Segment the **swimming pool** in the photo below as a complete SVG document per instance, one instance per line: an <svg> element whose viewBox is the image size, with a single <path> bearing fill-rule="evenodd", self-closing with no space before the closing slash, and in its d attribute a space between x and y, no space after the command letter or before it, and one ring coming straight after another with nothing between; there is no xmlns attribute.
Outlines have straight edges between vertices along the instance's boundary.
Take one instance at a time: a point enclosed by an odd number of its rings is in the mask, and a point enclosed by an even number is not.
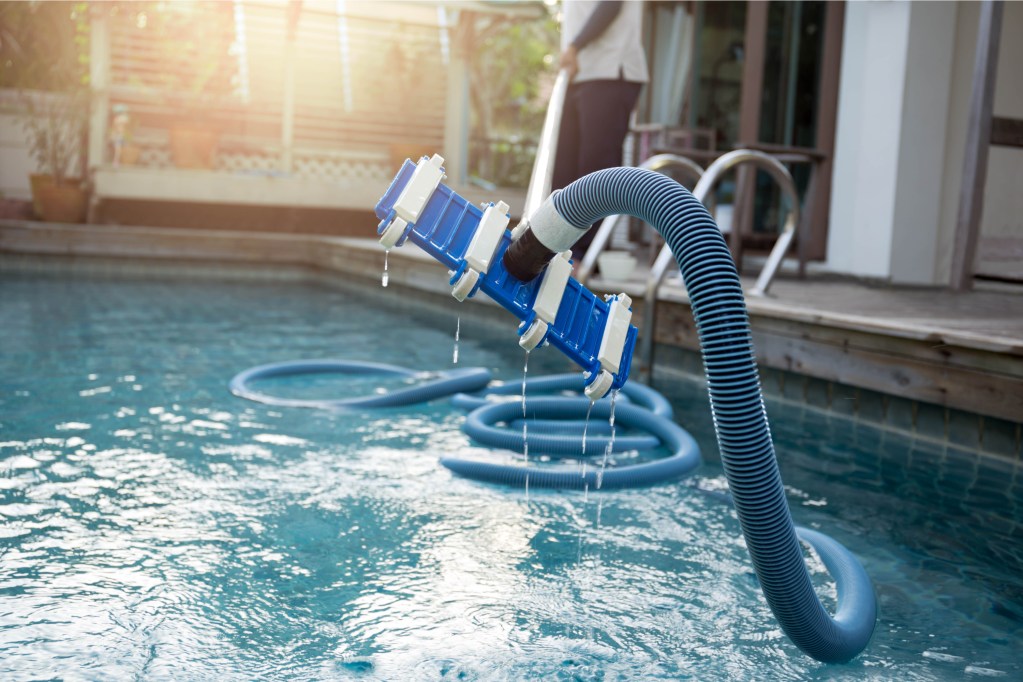
<svg viewBox="0 0 1023 682"><path fill-rule="evenodd" d="M242 401L226 391L231 376L251 365L298 358L339 357L431 369L450 368L457 313L461 312L460 365L489 367L507 381L521 379L523 354L515 343L514 322L469 315L469 306L425 304L401 290L334 287L313 283L4 275L0 277L0 327L5 346L0 361L0 669L3 679L50 676L95 678L502 679L950 679L1023 676L1023 485L1018 468L791 404L768 401L776 444L796 523L828 532L861 558L877 589L881 617L869 648L849 665L825 666L805 657L782 635L759 591L733 512L714 494L724 486L704 389L698 381L662 382L681 422L699 440L706 462L693 478L675 485L609 493L514 491L455 478L436 461L451 451L489 457L458 429L464 414L442 401L412 408L344 413L278 408ZM306 377L274 386L282 394L328 396L365 387ZM530 373L566 371L561 355L539 351L530 358ZM813 573L827 604L834 604L834 590L819 564Z"/></svg>

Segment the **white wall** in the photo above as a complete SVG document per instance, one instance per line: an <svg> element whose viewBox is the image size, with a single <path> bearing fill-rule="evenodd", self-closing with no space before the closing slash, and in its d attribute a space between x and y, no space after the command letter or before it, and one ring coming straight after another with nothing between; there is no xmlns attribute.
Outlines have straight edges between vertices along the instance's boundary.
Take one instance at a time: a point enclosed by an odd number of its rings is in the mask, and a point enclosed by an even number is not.
<svg viewBox="0 0 1023 682"><path fill-rule="evenodd" d="M949 3L916 2L846 3L846 7L827 264L832 271L905 283L933 283L938 236L952 63L951 46L955 39L956 5Z"/></svg>
<svg viewBox="0 0 1023 682"><path fill-rule="evenodd" d="M956 33L956 4L944 2L914 2L911 6L911 21L908 39L904 102L900 127L897 195L893 223L890 279L895 282L934 284L934 266L937 249L941 203L952 67L952 49Z"/></svg>
<svg viewBox="0 0 1023 682"><path fill-rule="evenodd" d="M960 199L964 147L969 112L979 13L979 3L907 2L847 2L841 74L827 266L832 271L899 283L947 285ZM1023 239L1023 150L992 147L990 151L981 236ZM1023 3L1005 3L997 74L994 115L1023 119L1023 86L1018 65L1023 63L1023 42L1015 38L1023 32ZM984 271L996 271L999 265L987 263ZM1020 270L1015 263L1004 265Z"/></svg>
<svg viewBox="0 0 1023 682"><path fill-rule="evenodd" d="M832 200L830 208L827 265L835 271L871 277L889 276L890 227L885 217L891 214L894 201L894 151L897 147L898 129L892 122L900 120L904 57L902 50L891 50L896 61L886 64L868 59L877 48L873 45L902 44L905 38L908 9L898 5L862 5L847 2L844 30L836 131ZM889 122L885 127L867 125L868 118ZM885 28L894 38L885 42ZM874 183L869 182L876 173L882 174ZM882 17L878 9L891 16ZM871 200L864 201L869 191Z"/></svg>
<svg viewBox="0 0 1023 682"><path fill-rule="evenodd" d="M991 151L982 232L984 236L1013 236L1023 238L1023 149L993 147ZM994 106L994 116L1023 119L1023 40L1019 39L1023 32L1023 2L1006 2L1004 6L1004 13L999 54ZM970 10L977 11L976 7L971 5Z"/></svg>
<svg viewBox="0 0 1023 682"><path fill-rule="evenodd" d="M0 198L29 199L31 194L28 176L35 171L36 166L30 155L26 139L26 133L21 126L16 99L10 91L0 90Z"/></svg>
<svg viewBox="0 0 1023 682"><path fill-rule="evenodd" d="M32 156L28 142L29 134L23 126L25 106L25 95L10 89L0 89L0 197L11 199L31 199L29 175L40 171ZM33 92L29 96L36 100L37 104L55 96L45 93ZM73 155L68 166L72 177L78 174L78 159Z"/></svg>
<svg viewBox="0 0 1023 682"><path fill-rule="evenodd" d="M943 284L948 283L961 189L963 158L971 95L977 31L979 22L979 3L959 2L957 10L957 31L954 49L952 84L949 105L946 151L938 246L935 267L935 280ZM1012 237L1023 239L1023 150L1007 148L992 147L990 151L981 228L981 237ZM994 115L1014 118L1023 118L1023 81L1020 76L1019 65L1023 63L1023 42L1017 38L1023 31L1023 3L1005 2L995 90ZM984 270L995 271L1011 263L991 263Z"/></svg>

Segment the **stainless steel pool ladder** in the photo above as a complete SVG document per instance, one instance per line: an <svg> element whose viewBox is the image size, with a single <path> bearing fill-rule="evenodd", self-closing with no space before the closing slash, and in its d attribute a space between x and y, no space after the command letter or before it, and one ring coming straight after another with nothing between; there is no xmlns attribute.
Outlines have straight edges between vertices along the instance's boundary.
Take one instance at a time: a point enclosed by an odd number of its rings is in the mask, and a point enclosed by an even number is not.
<svg viewBox="0 0 1023 682"><path fill-rule="evenodd" d="M619 224L628 220L627 216L618 215L609 217L602 221L577 270L576 278L585 285L592 273L598 257L607 246L613 233ZM702 177L704 170L700 165L688 158L672 154L658 154L644 161L639 167L660 172L666 172L672 170L679 170L689 175L691 180L697 181Z"/></svg>
<svg viewBox="0 0 1023 682"><path fill-rule="evenodd" d="M720 156L704 172L692 193L695 198L705 205L712 196L711 192L727 171L742 165L751 165L767 172L778 184L789 205L789 210L782 230L753 288L746 293L755 296L765 296L768 288L795 236L800 220L800 205L794 182L786 167L776 158L763 152L752 150L736 150ZM660 287L669 267L675 260L669 248L665 243L651 267L644 294L644 312L641 322L640 339L640 377L648 382L652 371L656 307ZM742 238L736 233L732 238Z"/></svg>
<svg viewBox="0 0 1023 682"><path fill-rule="evenodd" d="M799 198L791 175L779 159L762 152L753 150L736 150L720 156L705 171L691 159L671 154L659 154L645 161L640 167L661 171L673 169L683 170L699 180L692 193L704 205L712 198L711 191L727 171L746 164L755 166L767 172L779 185L789 204L789 211L783 228L754 286L748 293L755 296L766 295L772 280L793 240L800 220ZM513 233L514 240L528 227L528 219L550 193L558 138L565 100L570 79L566 70L560 70L554 82L520 221ZM644 296L644 312L640 337L641 351L640 374L648 381L652 367L656 304L661 283L674 258L665 243L651 268ZM613 216L603 221L579 267L576 279L585 284L599 255L607 245L614 230L625 217Z"/></svg>

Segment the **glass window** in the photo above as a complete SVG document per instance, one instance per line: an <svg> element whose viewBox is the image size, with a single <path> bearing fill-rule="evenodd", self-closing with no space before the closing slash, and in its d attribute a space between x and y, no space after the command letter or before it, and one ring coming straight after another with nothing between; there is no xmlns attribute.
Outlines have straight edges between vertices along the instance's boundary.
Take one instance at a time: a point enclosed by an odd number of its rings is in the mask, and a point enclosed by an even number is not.
<svg viewBox="0 0 1023 682"><path fill-rule="evenodd" d="M793 146L814 147L816 138L816 123L820 86L820 59L823 37L825 2L771 2L768 15L759 136L759 141Z"/></svg>
<svg viewBox="0 0 1023 682"><path fill-rule="evenodd" d="M717 149L732 147L738 138L744 53L743 49L747 6L746 2L710 2L697 5L695 72L697 76L694 82L689 117L690 127L710 129L715 132Z"/></svg>

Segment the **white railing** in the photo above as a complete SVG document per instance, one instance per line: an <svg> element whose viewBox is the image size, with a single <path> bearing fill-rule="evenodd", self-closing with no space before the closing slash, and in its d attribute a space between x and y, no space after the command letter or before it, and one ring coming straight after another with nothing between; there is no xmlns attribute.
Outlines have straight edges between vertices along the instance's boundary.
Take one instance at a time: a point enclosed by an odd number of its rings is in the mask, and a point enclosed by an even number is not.
<svg viewBox="0 0 1023 682"><path fill-rule="evenodd" d="M105 72L94 78L101 101L103 151L91 159L94 166L110 162L107 128L114 104L127 104L133 123L133 143L139 148L138 164L155 167L170 167L169 128L195 112L182 107L183 102L199 103L203 119L219 132L219 150L213 170L292 174L304 177L354 176L389 178L393 173L392 149L405 143L440 149L443 143L447 87L443 33L434 6L405 6L399 17L390 3L353 3L343 14L321 3L304 5L289 30L289 4L237 0L233 3L167 3L165 12L192 12L177 24L217 26L217 49L193 45L197 58L171 58L175 49L187 50L188 37L159 31L158 17L143 18L130 3L116 13L105 12L94 21L105 25L93 33L105 43L94 47L94 60ZM219 87L203 88L203 82L219 83ZM195 44L210 36L194 35Z"/></svg>

